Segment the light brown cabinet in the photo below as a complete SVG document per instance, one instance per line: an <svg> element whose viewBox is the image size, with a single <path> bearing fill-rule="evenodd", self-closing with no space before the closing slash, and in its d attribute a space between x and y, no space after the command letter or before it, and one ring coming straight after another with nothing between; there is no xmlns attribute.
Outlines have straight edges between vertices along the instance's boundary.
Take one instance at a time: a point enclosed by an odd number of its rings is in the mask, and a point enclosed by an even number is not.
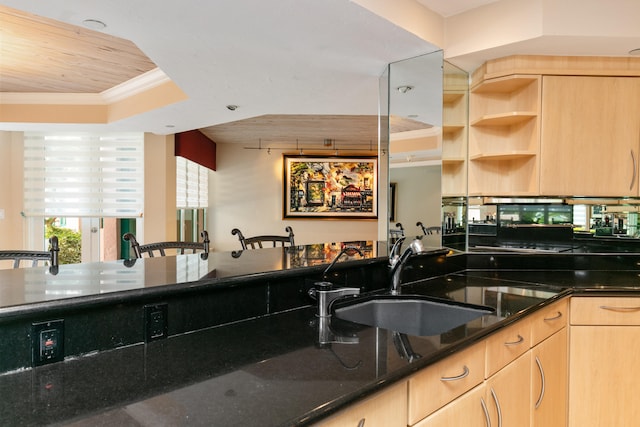
<svg viewBox="0 0 640 427"><path fill-rule="evenodd" d="M569 392L569 426L575 427L594 426L628 426L637 425L640 415L640 406L637 401L640 393L640 363L637 358L640 353L640 298L620 298L579 297L571 300L571 310Z"/></svg>
<svg viewBox="0 0 640 427"><path fill-rule="evenodd" d="M403 381L384 390L363 401L348 408L316 424L316 427L406 427L407 423L407 382Z"/></svg>
<svg viewBox="0 0 640 427"><path fill-rule="evenodd" d="M451 356L424 369L409 379L408 417L409 425L413 425L446 404L484 381L485 363L485 344L481 343Z"/></svg>
<svg viewBox="0 0 640 427"><path fill-rule="evenodd" d="M563 427L567 425L568 371L567 328L563 328L533 348L531 353L532 361L531 367L532 389L531 427Z"/></svg>
<svg viewBox="0 0 640 427"><path fill-rule="evenodd" d="M568 195L606 197L639 196L638 177L640 157L640 78L630 77L548 76L544 76L542 83L542 119L540 189L541 195L554 196Z"/></svg>

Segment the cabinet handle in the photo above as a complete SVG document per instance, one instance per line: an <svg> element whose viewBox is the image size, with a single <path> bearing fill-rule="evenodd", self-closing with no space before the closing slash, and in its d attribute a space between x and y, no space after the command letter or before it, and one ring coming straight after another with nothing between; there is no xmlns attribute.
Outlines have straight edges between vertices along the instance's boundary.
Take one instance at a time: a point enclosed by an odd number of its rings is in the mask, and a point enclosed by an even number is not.
<svg viewBox="0 0 640 427"><path fill-rule="evenodd" d="M632 190L636 179L636 162L635 155L633 150L630 150L633 168L632 181L631 179L630 188L628 189Z"/></svg>
<svg viewBox="0 0 640 427"><path fill-rule="evenodd" d="M365 418L362 418L358 423L357 427L364 427L365 425Z"/></svg>
<svg viewBox="0 0 640 427"><path fill-rule="evenodd" d="M547 321L551 321L555 320L560 319L563 315L559 310L556 315L552 317L545 318L542 320Z"/></svg>
<svg viewBox="0 0 640 427"><path fill-rule="evenodd" d="M481 404L485 417L485 423L487 427L491 427L491 422L488 410L483 397L480 400Z"/></svg>
<svg viewBox="0 0 640 427"><path fill-rule="evenodd" d="M605 306L604 305L599 307L600 308L606 310L621 312L627 312L640 311L640 306L630 307L625 307Z"/></svg>
<svg viewBox="0 0 640 427"><path fill-rule="evenodd" d="M459 375L450 377L441 377L440 380L443 381L454 381L462 379L468 376L470 372L467 366L465 364L463 367L463 373Z"/></svg>
<svg viewBox="0 0 640 427"><path fill-rule="evenodd" d="M493 388L491 388L491 394L496 406L498 417L498 427L502 427L502 418L501 409L498 398Z"/></svg>
<svg viewBox="0 0 640 427"><path fill-rule="evenodd" d="M535 409L536 409L540 406L543 400L545 392L545 382L546 384L544 372L541 361L539 359L536 355L535 360L535 361L538 367L540 373L541 379L541 389L539 397L537 401L536 400Z"/></svg>
<svg viewBox="0 0 640 427"><path fill-rule="evenodd" d="M509 346L511 346L518 345L524 342L524 338L519 334L517 335L518 339L515 341L509 342L505 342L504 345Z"/></svg>

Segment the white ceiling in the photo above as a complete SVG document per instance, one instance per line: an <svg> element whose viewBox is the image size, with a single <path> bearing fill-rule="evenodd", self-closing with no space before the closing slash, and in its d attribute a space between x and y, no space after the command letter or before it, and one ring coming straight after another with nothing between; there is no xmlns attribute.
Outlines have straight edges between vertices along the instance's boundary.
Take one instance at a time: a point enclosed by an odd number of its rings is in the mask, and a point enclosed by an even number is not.
<svg viewBox="0 0 640 427"><path fill-rule="evenodd" d="M378 80L388 63L434 51L438 48L354 3L346 0L229 0L137 1L125 0L96 1L78 0L1 0L0 4L79 26L86 19L98 19L108 24L104 32L132 41L189 96L188 100L107 125L83 126L98 130L141 130L163 134L189 130L267 114L362 115L378 115ZM43 126L1 123L0 129L16 128L20 130ZM230 104L239 106L234 112L225 107ZM69 125L55 125L55 129L66 129Z"/></svg>
<svg viewBox="0 0 640 427"><path fill-rule="evenodd" d="M478 7L489 3L493 3L500 0L416 0L420 3L444 17L452 16Z"/></svg>
<svg viewBox="0 0 640 427"><path fill-rule="evenodd" d="M98 19L108 24L103 32L132 41L189 96L187 100L106 125L83 125L81 130L122 131L143 131L165 134L200 128L265 115L376 115L378 110L378 79L387 64L434 51L438 48L410 32L362 7L354 0L184 0L180 1L132 0L0 0L0 4L79 26L86 19ZM603 5L602 0L565 0L551 3L531 0L415 0L448 18L443 22L446 33L445 57L467 70L472 70L486 60L511 54L624 55L631 48L640 47L640 28L637 23L638 0L614 0ZM517 33L526 23L542 24L524 12L544 7L558 13L544 22L567 33L509 38L507 32ZM75 125L1 123L0 130L55 129L80 129ZM508 13L520 19L504 19L501 13ZM226 108L230 103L239 106L234 112ZM494 44L484 43L492 35ZM453 40L458 33L463 40ZM596 29L585 33L585 27ZM0 79L3 64L0 57Z"/></svg>

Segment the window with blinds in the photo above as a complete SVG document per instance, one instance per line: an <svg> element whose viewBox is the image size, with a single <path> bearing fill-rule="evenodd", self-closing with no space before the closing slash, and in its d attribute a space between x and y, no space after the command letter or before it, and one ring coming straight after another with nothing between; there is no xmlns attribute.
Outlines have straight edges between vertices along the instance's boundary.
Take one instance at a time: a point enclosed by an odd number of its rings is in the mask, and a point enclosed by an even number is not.
<svg viewBox="0 0 640 427"><path fill-rule="evenodd" d="M178 209L183 208L208 208L208 170L207 168L185 158L177 156L176 159L176 205Z"/></svg>
<svg viewBox="0 0 640 427"><path fill-rule="evenodd" d="M142 216L144 207L144 133L97 134L85 133L49 133L25 132L24 149L24 212L26 216L57 217L106 217L129 218Z"/></svg>

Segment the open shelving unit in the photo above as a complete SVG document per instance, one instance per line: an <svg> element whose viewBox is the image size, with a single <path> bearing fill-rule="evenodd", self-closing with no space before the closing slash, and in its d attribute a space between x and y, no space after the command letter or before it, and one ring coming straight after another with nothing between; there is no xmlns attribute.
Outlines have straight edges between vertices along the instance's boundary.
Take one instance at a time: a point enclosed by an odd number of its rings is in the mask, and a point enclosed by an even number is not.
<svg viewBox="0 0 640 427"><path fill-rule="evenodd" d="M470 125L469 134L469 195L521 196L538 194L539 189L541 85L541 75L519 75L515 74L483 81L471 88L469 102Z"/></svg>

